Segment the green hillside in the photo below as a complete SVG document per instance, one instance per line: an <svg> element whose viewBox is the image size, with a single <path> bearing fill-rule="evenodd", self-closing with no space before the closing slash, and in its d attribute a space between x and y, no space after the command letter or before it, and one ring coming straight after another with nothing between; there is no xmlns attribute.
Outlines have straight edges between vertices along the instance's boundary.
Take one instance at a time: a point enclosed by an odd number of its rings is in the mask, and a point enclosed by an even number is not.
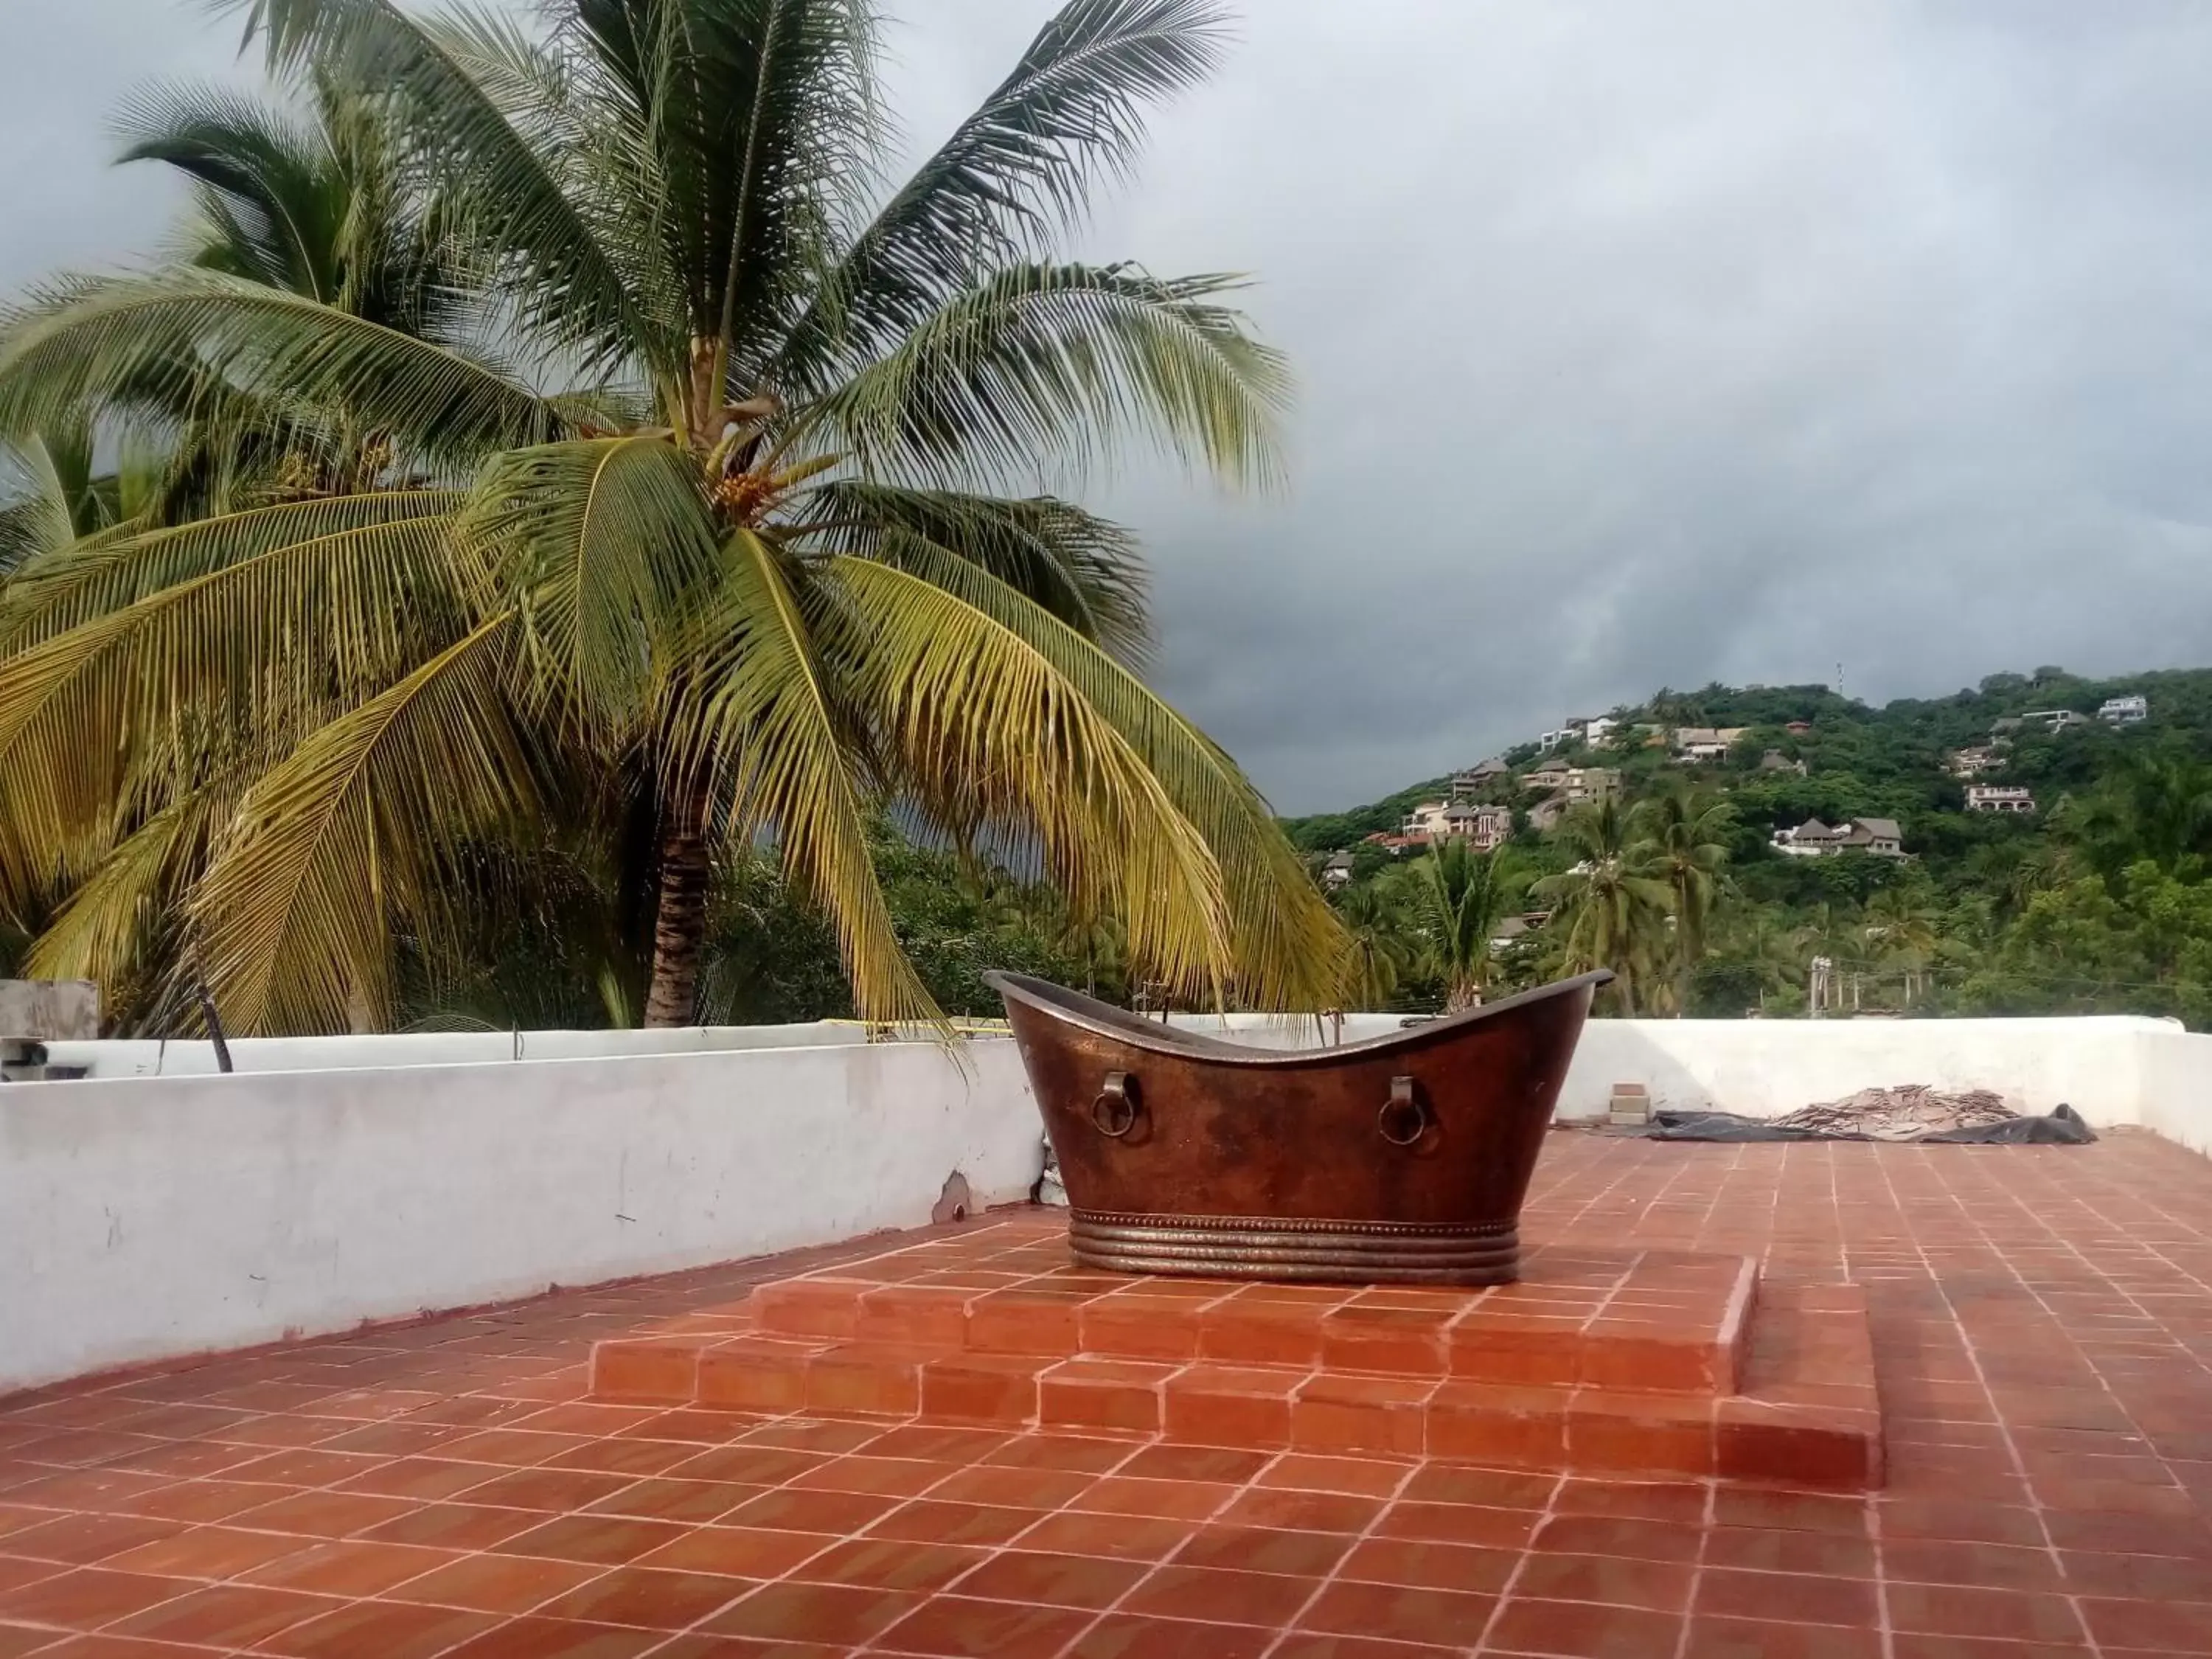
<svg viewBox="0 0 2212 1659"><path fill-rule="evenodd" d="M1951 696L1869 706L1819 686L1733 688L1717 684L1611 711L1620 726L1596 746L1578 744L1543 757L1620 773L1613 803L1577 806L1547 831L1528 821L1544 794L1504 780L1471 794L1514 808L1514 834L1484 872L1507 908L1528 911L1534 926L1459 978L1481 980L1489 994L1586 965L1629 966L1632 986L1616 1006L1706 1015L1802 1013L1819 992L1813 960L1826 958L1829 1011L1929 1013L2142 1012L2212 1024L2212 670L2173 671L2091 680L2051 668L1992 677ZM1352 878L1335 896L1371 960L1368 996L1408 1007L1435 1006L1453 982L1448 913L1466 896L1440 885L1435 859L1418 848L1393 855L1364 838L1398 829L1415 804L1443 798L1448 773L1364 807L1285 820L1286 832L1321 866L1330 853L1352 851ZM1771 837L1813 818L1833 827L1857 819L1893 820L1901 830L1904 860L1853 850L1785 857ZM1745 728L1723 760L1685 765L1665 735L1678 727ZM2038 810L2025 816L1966 810L1966 783L2027 787ZM1966 781L1946 769L1953 752L1992 744L2001 743L1995 769ZM2149 718L2118 726L2096 718L2106 698L2143 696ZM2089 722L2055 732L2021 716L2065 710ZM1504 756L1522 776L1536 757L1533 742ZM1705 827L1686 842L1685 811Z"/></svg>

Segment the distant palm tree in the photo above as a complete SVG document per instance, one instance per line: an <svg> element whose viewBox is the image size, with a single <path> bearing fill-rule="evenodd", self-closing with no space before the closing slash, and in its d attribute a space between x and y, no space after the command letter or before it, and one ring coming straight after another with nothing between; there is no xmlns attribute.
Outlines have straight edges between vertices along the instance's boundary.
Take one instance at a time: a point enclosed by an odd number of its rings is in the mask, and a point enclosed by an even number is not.
<svg viewBox="0 0 2212 1659"><path fill-rule="evenodd" d="M1519 910L1521 887L1498 852L1478 853L1463 839L1451 838L1412 867L1413 920L1421 942L1421 965L1446 985L1446 1012L1456 1012L1478 1005L1494 969L1493 940L1504 917Z"/></svg>
<svg viewBox="0 0 2212 1659"><path fill-rule="evenodd" d="M1869 957L1881 969L1899 972L1903 977L1904 1001L1909 1008L1917 992L1923 990L1924 976L1942 951L1943 940L1934 915L1918 895L1897 884L1874 893L1863 908L1859 928Z"/></svg>
<svg viewBox="0 0 2212 1659"><path fill-rule="evenodd" d="M459 296L354 279L317 263L331 227L292 240L240 204L324 198L271 144L264 177L236 168L241 121L202 158L168 122L161 159L201 167L230 253L48 292L0 336L0 438L207 417L284 459L263 503L106 544L82 540L20 567L0 605L0 909L69 887L87 960L125 964L149 912L182 915L228 1023L241 1031L382 1024L392 1015L398 947L444 949L453 888L485 845L530 848L579 800L595 821L641 808L651 821L649 1024L693 1015L714 852L774 838L795 886L830 914L861 1012L893 1020L933 1012L888 918L866 830L886 799L957 839L1020 837L1083 917L1117 917L1140 971L1191 994L1315 1006L1336 986L1341 935L1261 799L1224 754L1141 684L1142 573L1124 532L1051 495L1005 494L1008 482L1079 466L1133 431L1230 479L1268 475L1285 370L1220 299L1234 283L1052 257L1095 179L1133 159L1145 104L1201 77L1222 40L1212 0L1071 0L983 105L897 190L866 194L880 151L872 9L859 0L556 0L537 35L489 11L422 22L384 0L256 0L249 13L275 66L363 100Z"/></svg>
<svg viewBox="0 0 2212 1659"><path fill-rule="evenodd" d="M1729 889L1726 869L1731 854L1727 836L1735 822L1734 808L1719 795L1678 787L1640 801L1632 811L1630 830L1642 846L1638 862L1668 889L1673 920L1674 989L1675 1006L1680 1007L1690 975L1706 954L1710 920L1718 902Z"/></svg>
<svg viewBox="0 0 2212 1659"><path fill-rule="evenodd" d="M1611 796L1572 808L1559 823L1559 839L1575 866L1565 872L1544 878L1532 890L1537 896L1554 902L1562 913L1564 964L1571 973L1607 967L1617 975L1611 996L1624 1014L1636 1013L1644 986L1665 956L1671 892L1666 882L1652 872L1648 848L1632 835L1628 812Z"/></svg>
<svg viewBox="0 0 2212 1659"><path fill-rule="evenodd" d="M1385 1008L1411 963L1414 953L1407 938L1407 921L1390 884L1378 880L1351 884L1335 896L1334 902L1350 945L1346 954L1345 1005L1356 1009Z"/></svg>

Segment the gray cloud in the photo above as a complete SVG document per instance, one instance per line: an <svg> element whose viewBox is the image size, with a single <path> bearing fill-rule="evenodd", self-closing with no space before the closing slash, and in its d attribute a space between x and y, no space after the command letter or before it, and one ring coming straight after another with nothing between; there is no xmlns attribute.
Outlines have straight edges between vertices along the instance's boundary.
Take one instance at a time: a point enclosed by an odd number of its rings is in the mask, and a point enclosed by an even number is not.
<svg viewBox="0 0 2212 1659"><path fill-rule="evenodd" d="M1224 80L1165 114L1139 185L1103 206L1087 245L1165 270L1246 268L1263 278L1249 308L1299 367L1291 484L1275 497L1238 500L1139 467L1093 492L1145 530L1159 573L1164 687L1232 749L1286 810L1346 805L1481 755L1562 716L1709 679L1824 680L1839 660L1858 695L1938 694L1997 668L2054 661L2094 672L2212 661L2212 486L2200 453L2212 433L2212 194L2200 182L2212 135L2212 15L2191 0L1807 0L1781 7L1752 0L1249 0L1243 41ZM14 163L0 189L0 283L159 241L161 187L101 167L104 115L135 80L226 61L232 32L167 0L85 0L10 20L0 79L0 139ZM892 36L890 70L916 146L930 141L1000 74L1051 6L1048 0L941 0Z"/></svg>

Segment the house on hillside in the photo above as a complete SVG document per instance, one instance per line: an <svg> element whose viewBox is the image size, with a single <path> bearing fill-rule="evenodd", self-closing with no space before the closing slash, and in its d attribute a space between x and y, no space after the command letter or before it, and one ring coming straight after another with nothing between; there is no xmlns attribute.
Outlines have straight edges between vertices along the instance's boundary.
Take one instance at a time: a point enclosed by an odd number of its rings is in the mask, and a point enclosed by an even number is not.
<svg viewBox="0 0 2212 1659"><path fill-rule="evenodd" d="M1366 843L1377 846L1394 858L1410 851L1420 850L1428 847L1430 839L1425 834L1410 834L1401 832L1376 831L1363 838Z"/></svg>
<svg viewBox="0 0 2212 1659"><path fill-rule="evenodd" d="M2002 768L2006 758L2000 745L1994 744L1968 747L1954 751L1947 757L1946 769L1954 778L1965 779L1982 775Z"/></svg>
<svg viewBox="0 0 2212 1659"><path fill-rule="evenodd" d="M2057 733L2069 730L2087 727L2094 723L2088 715L2073 709L2047 709L2027 712L2009 720L2001 720L1993 724L1993 732L2014 730L2028 725L2040 725L2048 732Z"/></svg>
<svg viewBox="0 0 2212 1659"><path fill-rule="evenodd" d="M1705 728L1675 727L1671 733L1671 746L1677 760L1686 763L1708 763L1724 760L1736 742L1747 728Z"/></svg>
<svg viewBox="0 0 2212 1659"><path fill-rule="evenodd" d="M1450 793L1455 799L1468 799L1487 787L1511 778L1510 770L1500 757L1491 757L1454 774L1450 781Z"/></svg>
<svg viewBox="0 0 2212 1659"><path fill-rule="evenodd" d="M1542 927L1550 919L1551 912L1545 910L1534 910L1503 917L1495 926L1488 941L1493 951L1502 951L1522 939L1529 933Z"/></svg>
<svg viewBox="0 0 2212 1659"><path fill-rule="evenodd" d="M2032 792L2028 787L2016 786L1971 785L1965 791L1966 810L1971 812L2034 813L2037 808Z"/></svg>
<svg viewBox="0 0 2212 1659"><path fill-rule="evenodd" d="M1771 840L1775 850L1790 857L1823 856L1856 851L1881 857L1902 858L1901 831L1896 821L1886 818L1854 818L1832 828L1814 818L1800 825L1775 830Z"/></svg>
<svg viewBox="0 0 2212 1659"><path fill-rule="evenodd" d="M1569 804L1563 787L1549 794L1529 809L1527 817L1530 826L1540 832L1547 833L1553 830L1569 808Z"/></svg>
<svg viewBox="0 0 2212 1659"><path fill-rule="evenodd" d="M1520 781L1522 788L1541 793L1554 792L1564 788L1574 769L1559 762L1550 761L1522 775Z"/></svg>
<svg viewBox="0 0 2212 1659"><path fill-rule="evenodd" d="M1352 881L1354 872L1353 855L1348 851L1339 851L1330 855L1322 866L1322 878L1325 886L1332 890L1340 889Z"/></svg>
<svg viewBox="0 0 2212 1659"><path fill-rule="evenodd" d="M1788 772L1802 777L1808 774L1807 764L1802 758L1792 760L1778 750L1770 749L1764 752L1759 764L1759 770L1763 773L1776 774Z"/></svg>
<svg viewBox="0 0 2212 1659"><path fill-rule="evenodd" d="M1463 803L1429 802L1418 805L1404 822L1400 833L1425 845L1447 839L1464 839L1480 851L1490 851L1511 836L1512 817L1510 809L1500 805L1474 805Z"/></svg>
<svg viewBox="0 0 2212 1659"><path fill-rule="evenodd" d="M2108 698L2101 704L2098 713L2099 719L2109 724L2124 725L2140 723L2148 720L2149 711L2147 697L2140 694Z"/></svg>
<svg viewBox="0 0 2212 1659"><path fill-rule="evenodd" d="M1449 803L1441 800L1419 803L1413 807L1401 826L1399 834L1431 838L1444 834L1443 817Z"/></svg>
<svg viewBox="0 0 2212 1659"><path fill-rule="evenodd" d="M1601 799L1619 792L1621 783L1621 774L1616 768L1593 768L1569 769L1561 788L1570 806Z"/></svg>
<svg viewBox="0 0 2212 1659"><path fill-rule="evenodd" d="M1810 723L1801 720L1788 722L1784 729L1793 735L1804 735L1812 732L1813 727Z"/></svg>

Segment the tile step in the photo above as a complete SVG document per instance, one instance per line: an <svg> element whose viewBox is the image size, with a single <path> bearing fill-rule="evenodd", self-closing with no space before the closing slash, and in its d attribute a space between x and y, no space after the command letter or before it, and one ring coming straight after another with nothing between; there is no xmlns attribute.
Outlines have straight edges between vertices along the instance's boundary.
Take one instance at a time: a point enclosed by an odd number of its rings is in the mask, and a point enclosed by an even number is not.
<svg viewBox="0 0 2212 1659"><path fill-rule="evenodd" d="M1668 1328L1666 1300L1651 1306L1656 1318L1551 1318L1525 1311L1542 1297L1437 1299L1437 1291L1328 1291L1080 1276L930 1285L848 1277L853 1267L761 1286L744 1305L702 1312L598 1345L592 1354L592 1394L605 1399L752 1411L1122 1433L1212 1447L1412 1455L1595 1474L1716 1475L1863 1491L1882 1480L1882 1441L1864 1296L1854 1287L1784 1287L1754 1297L1750 1260L1741 1267L1686 1333Z"/></svg>

